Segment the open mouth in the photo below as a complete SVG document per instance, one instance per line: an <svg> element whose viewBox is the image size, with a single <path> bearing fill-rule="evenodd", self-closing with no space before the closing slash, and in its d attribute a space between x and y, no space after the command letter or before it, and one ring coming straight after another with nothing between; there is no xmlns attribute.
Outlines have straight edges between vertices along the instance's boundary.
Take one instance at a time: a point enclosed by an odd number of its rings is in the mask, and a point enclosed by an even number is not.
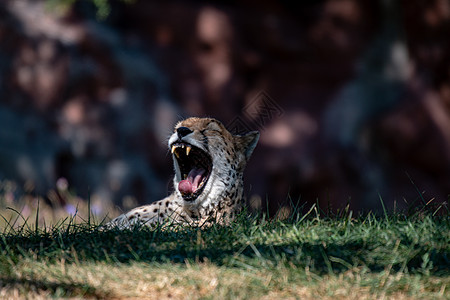
<svg viewBox="0 0 450 300"><path fill-rule="evenodd" d="M184 200L189 201L194 201L202 192L206 184L212 169L212 159L206 152L196 147L186 143L177 142L171 145L171 151L176 159L180 170L181 180L178 185L178 188Z"/></svg>

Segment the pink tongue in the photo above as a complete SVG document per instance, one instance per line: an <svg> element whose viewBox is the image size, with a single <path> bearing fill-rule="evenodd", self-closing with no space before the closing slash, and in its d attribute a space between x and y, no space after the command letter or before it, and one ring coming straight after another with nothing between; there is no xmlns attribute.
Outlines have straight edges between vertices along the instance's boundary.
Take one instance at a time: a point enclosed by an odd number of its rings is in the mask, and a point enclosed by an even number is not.
<svg viewBox="0 0 450 300"><path fill-rule="evenodd" d="M202 169L193 168L189 173L187 179L180 181L178 187L179 191L184 194L187 193L194 193L197 189L202 179L202 176L206 170Z"/></svg>

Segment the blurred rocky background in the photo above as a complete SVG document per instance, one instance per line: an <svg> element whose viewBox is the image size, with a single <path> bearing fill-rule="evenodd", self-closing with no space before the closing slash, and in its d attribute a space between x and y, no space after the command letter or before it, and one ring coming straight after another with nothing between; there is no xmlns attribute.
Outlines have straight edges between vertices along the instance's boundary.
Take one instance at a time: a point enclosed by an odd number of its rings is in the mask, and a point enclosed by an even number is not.
<svg viewBox="0 0 450 300"><path fill-rule="evenodd" d="M81 202L89 198L98 214L110 205L126 208L160 199L171 192L172 165L166 142L174 124L185 116L211 116L219 119L233 131L261 130L261 138L246 173L249 206L275 213L288 213L293 206L319 204L322 208L335 210L349 205L352 210L381 210L381 200L388 209L409 208L428 202L446 204L450 190L450 1L329 0L293 2L285 1L148 1L2 0L0 4L0 176L1 204L3 208L28 195L31 202L41 198L43 202L73 210L75 204L68 204L66 194L76 195Z"/></svg>

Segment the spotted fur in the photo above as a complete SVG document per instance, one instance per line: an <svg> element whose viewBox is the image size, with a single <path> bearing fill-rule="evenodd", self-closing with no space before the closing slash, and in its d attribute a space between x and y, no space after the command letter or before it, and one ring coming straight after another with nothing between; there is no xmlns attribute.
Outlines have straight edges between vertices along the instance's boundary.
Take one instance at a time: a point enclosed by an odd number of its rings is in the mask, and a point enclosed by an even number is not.
<svg viewBox="0 0 450 300"><path fill-rule="evenodd" d="M128 228L137 224L149 225L174 223L183 224L203 224L217 222L228 222L241 209L245 202L243 184L243 171L259 139L259 133L255 131L244 135L233 135L217 120L210 118L199 118L193 117L182 121L177 124L169 140L169 150L175 144L179 142L185 143L202 150L209 155L212 160L212 168L206 183L201 193L195 200L187 201L178 189L178 185L183 178L174 153L172 154L174 162L175 175L173 180L175 191L169 196L152 204L139 207L119 216L106 225L110 227L115 226L121 228ZM180 127L188 128L191 133L181 136L178 132Z"/></svg>

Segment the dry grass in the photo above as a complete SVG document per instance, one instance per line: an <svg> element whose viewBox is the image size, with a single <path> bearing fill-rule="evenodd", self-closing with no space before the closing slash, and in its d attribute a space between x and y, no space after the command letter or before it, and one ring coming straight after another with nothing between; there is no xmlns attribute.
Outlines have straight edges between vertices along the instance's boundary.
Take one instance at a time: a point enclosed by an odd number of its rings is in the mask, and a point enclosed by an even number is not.
<svg viewBox="0 0 450 300"><path fill-rule="evenodd" d="M15 279L5 282L0 280L2 287L0 293L1 298L18 298L43 299L62 296L71 297L121 299L127 298L144 299L319 299L379 299L388 298L403 299L446 298L450 295L446 289L450 282L449 278L444 279L431 277L424 282L415 276L400 274L368 274L359 268L339 275L318 276L301 272L304 280L292 281L293 270L282 269L272 272L257 270L238 270L207 263L181 265L136 263L114 265L103 263L68 264L63 260L53 264L38 262L28 259L17 265L14 271ZM389 289L400 284L405 288L389 294ZM410 291L413 284L415 291ZM435 286L430 290L430 284ZM380 288L375 288L377 283Z"/></svg>

